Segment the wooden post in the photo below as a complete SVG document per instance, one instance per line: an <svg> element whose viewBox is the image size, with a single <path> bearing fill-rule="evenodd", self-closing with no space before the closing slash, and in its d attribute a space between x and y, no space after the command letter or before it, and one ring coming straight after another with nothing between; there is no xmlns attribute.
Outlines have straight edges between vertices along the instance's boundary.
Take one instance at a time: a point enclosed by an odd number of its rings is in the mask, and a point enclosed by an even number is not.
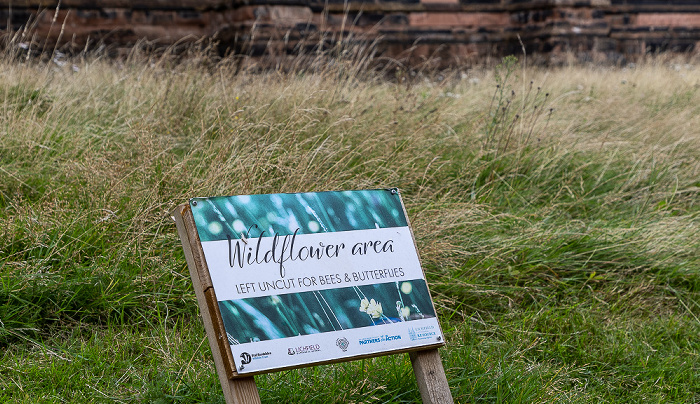
<svg viewBox="0 0 700 404"><path fill-rule="evenodd" d="M450 404L454 402L449 387L437 347L432 349L410 352L409 354L421 396L424 404Z"/></svg>
<svg viewBox="0 0 700 404"><path fill-rule="evenodd" d="M216 324L214 319L221 319L216 299L195 225L191 210L188 204L183 204L175 208L172 212L172 216L175 221L185 254L186 259L205 328L213 355L217 372L224 394L226 404L257 404L261 402L253 376L232 378L237 375L232 356L222 324Z"/></svg>

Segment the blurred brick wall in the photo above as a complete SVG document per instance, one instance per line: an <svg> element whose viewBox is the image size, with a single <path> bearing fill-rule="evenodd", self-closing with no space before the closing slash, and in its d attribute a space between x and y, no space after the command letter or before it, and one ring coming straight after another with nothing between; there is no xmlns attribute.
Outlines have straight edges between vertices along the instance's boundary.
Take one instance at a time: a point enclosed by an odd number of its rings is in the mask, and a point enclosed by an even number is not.
<svg viewBox="0 0 700 404"><path fill-rule="evenodd" d="M106 0L99 1L63 0L57 12L55 1L29 0L17 1L0 0L0 20L5 32L18 32L29 24L32 28L22 41L49 42L80 49L104 43L113 47L128 48L142 38L159 47L215 37L222 52L226 49L253 55L286 55L301 49L312 51L320 44L329 49L340 41L363 44L371 43L383 55L419 63L423 60L437 58L444 64L457 64L466 61L522 53L522 45L532 57L554 62L570 52L586 60L630 60L645 53L663 51L696 52L700 38L700 1L686 0L370 0L366 1L344 0Z"/></svg>

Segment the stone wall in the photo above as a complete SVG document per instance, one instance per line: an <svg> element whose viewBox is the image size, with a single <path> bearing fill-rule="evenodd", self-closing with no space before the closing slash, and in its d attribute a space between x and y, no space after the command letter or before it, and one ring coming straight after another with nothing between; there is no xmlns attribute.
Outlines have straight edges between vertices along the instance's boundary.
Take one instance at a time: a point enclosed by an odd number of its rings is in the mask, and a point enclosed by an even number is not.
<svg viewBox="0 0 700 404"><path fill-rule="evenodd" d="M657 51L696 52L700 38L700 3L692 0L324 0L106 0L99 1L63 0L57 9L57 1L40 0L12 1L0 0L0 19L7 33L25 33L24 38L15 37L15 42L54 43L76 49L96 47L100 42L115 48L128 48L140 40L159 46L193 42L203 38L216 38L222 53L226 50L252 55L286 55L302 50L311 52L320 46L330 50L340 42L368 46L385 56L417 63L430 59L452 64L511 54L522 54L522 46L533 57L553 62L570 52L583 59L618 61Z"/></svg>

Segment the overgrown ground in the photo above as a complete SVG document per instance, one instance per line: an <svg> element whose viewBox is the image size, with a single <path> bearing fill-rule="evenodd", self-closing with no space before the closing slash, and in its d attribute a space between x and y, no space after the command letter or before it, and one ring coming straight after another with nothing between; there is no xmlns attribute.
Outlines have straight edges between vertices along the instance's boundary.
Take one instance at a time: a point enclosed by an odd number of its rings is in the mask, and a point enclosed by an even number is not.
<svg viewBox="0 0 700 404"><path fill-rule="evenodd" d="M164 59L131 59L120 63L91 59L72 67L4 59L0 69L0 402L223 402L170 209L194 196L395 187L401 188L448 343L441 353L456 402L699 402L700 387L700 70L659 60L631 68L571 67L542 70L513 66L420 77L399 70L391 77L358 73L344 63L297 73L235 73L230 64L170 64ZM263 402L391 403L420 401L408 357L399 355L256 377Z"/></svg>

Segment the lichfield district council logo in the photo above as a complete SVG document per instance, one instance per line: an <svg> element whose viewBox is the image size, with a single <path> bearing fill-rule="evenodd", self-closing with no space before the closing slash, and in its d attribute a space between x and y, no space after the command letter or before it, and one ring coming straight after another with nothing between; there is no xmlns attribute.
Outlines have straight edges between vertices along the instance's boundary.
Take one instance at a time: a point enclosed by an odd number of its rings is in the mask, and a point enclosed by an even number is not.
<svg viewBox="0 0 700 404"><path fill-rule="evenodd" d="M378 343L383 342L387 342L397 340L401 340L401 336L399 335L381 335L383 336L373 337L363 338L359 340L359 344L362 345Z"/></svg>
<svg viewBox="0 0 700 404"><path fill-rule="evenodd" d="M349 346L349 342L346 337L341 337L336 340L336 345L344 352L346 352Z"/></svg>
<svg viewBox="0 0 700 404"><path fill-rule="evenodd" d="M320 351L320 345L318 344L313 344L315 345L311 345L289 348L288 349L288 355L303 354Z"/></svg>

